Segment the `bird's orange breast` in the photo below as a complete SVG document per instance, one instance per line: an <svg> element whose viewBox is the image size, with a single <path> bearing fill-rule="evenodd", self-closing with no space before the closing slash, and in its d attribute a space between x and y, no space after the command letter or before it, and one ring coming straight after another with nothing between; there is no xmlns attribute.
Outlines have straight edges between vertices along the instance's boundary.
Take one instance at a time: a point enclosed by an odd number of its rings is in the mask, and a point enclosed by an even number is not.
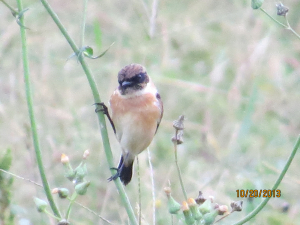
<svg viewBox="0 0 300 225"><path fill-rule="evenodd" d="M150 145L156 131L157 125L160 121L162 110L156 97L153 93L144 93L141 95L135 96L128 98L122 96L117 89L112 96L110 100L110 105L112 112L112 119L116 128L116 134L117 138L120 143L123 150L126 151L130 151L135 154L138 154Z"/></svg>

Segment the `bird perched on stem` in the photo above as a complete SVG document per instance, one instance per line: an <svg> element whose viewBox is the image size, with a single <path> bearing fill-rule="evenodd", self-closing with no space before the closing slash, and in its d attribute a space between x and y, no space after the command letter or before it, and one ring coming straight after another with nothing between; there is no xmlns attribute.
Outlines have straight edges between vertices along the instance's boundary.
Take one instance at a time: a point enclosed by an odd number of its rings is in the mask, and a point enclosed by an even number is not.
<svg viewBox="0 0 300 225"><path fill-rule="evenodd" d="M106 107L103 103L96 104L104 107L100 110L106 114L111 124L122 149L122 155L115 175L109 178L109 180L114 180L119 177L124 185L126 185L130 182L132 175L133 164L135 157L149 146L156 133L163 115L163 104L160 96L156 88L142 65L136 64L130 64L121 69L118 74L118 81L119 85L110 98L111 118Z"/></svg>

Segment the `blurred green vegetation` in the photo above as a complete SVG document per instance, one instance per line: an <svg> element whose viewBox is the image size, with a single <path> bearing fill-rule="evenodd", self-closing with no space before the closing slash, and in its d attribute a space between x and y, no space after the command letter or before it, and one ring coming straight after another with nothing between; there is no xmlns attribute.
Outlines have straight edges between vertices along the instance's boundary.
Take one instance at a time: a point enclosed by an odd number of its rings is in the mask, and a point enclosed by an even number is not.
<svg viewBox="0 0 300 225"><path fill-rule="evenodd" d="M199 189L206 195L213 195L217 203L229 205L232 200L244 200L245 211L230 216L218 224L230 224L242 218L259 203L260 199L237 199L236 189L267 189L271 188L291 151L300 129L299 101L300 65L300 41L288 31L280 27L263 14L252 9L249 1L197 1L193 0L179 1L159 0L154 37L149 36L152 1L144 0L121 1L99 1L89 0L88 5L85 45L93 47L95 56L115 42L105 56L96 60L87 60L97 82L102 100L107 103L110 95L117 86L117 73L124 66L133 62L143 64L159 90L164 103L164 116L158 132L150 147L154 173L157 206L156 213L157 224L171 224L163 188L171 182L172 194L177 201L182 202L183 198L176 170L171 139L173 135L172 121L182 114L187 118L183 144L178 147L179 162L188 196L197 197ZM27 0L22 3L30 9L25 14L25 26L31 28L27 32L34 101L41 147L47 173L51 187L71 187L64 177L60 157L61 153L67 154L74 164L80 163L83 150L90 149L91 155L87 163L88 177L91 182L87 195L77 200L116 224L126 224L126 214L120 203L115 185L106 181L110 174L103 150L91 92L84 74L76 59L66 60L73 52L39 1ZM4 5L0 5L0 149L11 148L13 159L10 171L25 178L40 182L32 144L23 79L19 28L10 12ZM298 154L280 187L282 196L271 200L263 211L248 224L300 224L300 188L299 171L300 159ZM15 179L12 189L12 200L18 209L16 220L36 224L50 224L47 217L38 213L34 207L33 196L44 198L43 189L23 180ZM73 38L80 44L81 25L83 1L72 0L49 0L50 3ZM142 193L143 217L148 223L152 223L152 199L149 167L146 153L139 154ZM73 207L70 221L75 224L103 224L102 220L79 206ZM296 0L289 0L284 2L290 9L288 16L291 26L300 33L299 15L300 3ZM137 172L126 189L134 208L138 201ZM116 165L119 159L120 148L110 128L110 138ZM275 2L268 0L262 5L266 11L276 16ZM61 211L66 210L68 202L57 198ZM288 212L281 212L287 203L289 207ZM15 6L15 1L7 1L10 5Z"/></svg>
<svg viewBox="0 0 300 225"><path fill-rule="evenodd" d="M12 192L13 178L9 176L2 171L0 171L0 220L1 224L13 225L15 214L13 210L13 205L11 201L12 196ZM7 171L10 169L12 161L12 157L11 150L7 149L3 155L1 153L0 158L0 169L3 170Z"/></svg>

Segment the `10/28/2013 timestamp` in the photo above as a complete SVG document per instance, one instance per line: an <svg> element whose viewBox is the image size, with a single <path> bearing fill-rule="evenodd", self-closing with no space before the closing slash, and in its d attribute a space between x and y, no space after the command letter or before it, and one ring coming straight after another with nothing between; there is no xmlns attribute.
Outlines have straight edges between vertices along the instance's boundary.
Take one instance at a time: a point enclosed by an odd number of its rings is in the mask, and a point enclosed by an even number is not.
<svg viewBox="0 0 300 225"><path fill-rule="evenodd" d="M277 197L277 198L281 197L281 190L277 189L277 190L264 189L264 190L251 189L249 190L240 189L236 190L236 191L238 199L239 197L244 198L250 197L251 198L261 197L265 198L269 198L273 197L273 198Z"/></svg>

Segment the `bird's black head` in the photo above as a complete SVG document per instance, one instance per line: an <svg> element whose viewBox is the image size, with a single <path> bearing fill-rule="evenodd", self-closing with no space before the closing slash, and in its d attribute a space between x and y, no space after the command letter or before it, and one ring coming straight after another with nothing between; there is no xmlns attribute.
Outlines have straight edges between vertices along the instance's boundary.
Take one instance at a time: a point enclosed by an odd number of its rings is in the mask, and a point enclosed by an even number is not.
<svg viewBox="0 0 300 225"><path fill-rule="evenodd" d="M141 90L146 87L147 83L149 82L149 78L145 69L142 65L136 64L130 64L121 69L118 75L119 89L122 95L130 94L135 92L136 91Z"/></svg>

